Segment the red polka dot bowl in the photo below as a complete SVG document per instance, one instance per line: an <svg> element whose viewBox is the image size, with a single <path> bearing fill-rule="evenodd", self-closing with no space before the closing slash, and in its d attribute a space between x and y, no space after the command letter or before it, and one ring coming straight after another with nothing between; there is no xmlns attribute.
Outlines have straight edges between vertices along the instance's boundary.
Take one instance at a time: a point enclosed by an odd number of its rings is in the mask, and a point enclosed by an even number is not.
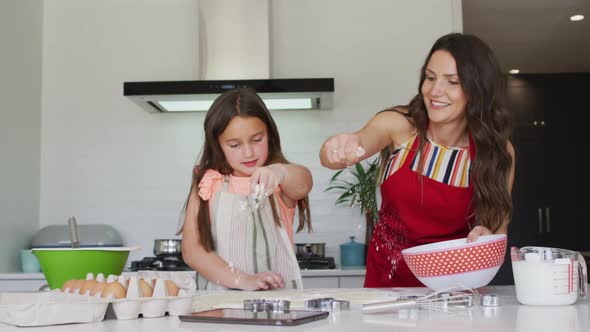
<svg viewBox="0 0 590 332"><path fill-rule="evenodd" d="M428 287L436 291L452 289L472 289L485 286L491 281L498 271L504 260L507 241L506 234L480 236L475 242L466 243L466 238L439 242L408 248L402 251L404 259L409 268L419 281Z"/></svg>

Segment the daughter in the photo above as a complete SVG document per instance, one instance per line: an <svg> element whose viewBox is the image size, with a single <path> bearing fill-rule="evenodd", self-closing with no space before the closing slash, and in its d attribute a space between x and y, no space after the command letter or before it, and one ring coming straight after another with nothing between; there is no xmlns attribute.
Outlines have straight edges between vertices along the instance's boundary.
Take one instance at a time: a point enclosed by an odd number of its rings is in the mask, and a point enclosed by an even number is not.
<svg viewBox="0 0 590 332"><path fill-rule="evenodd" d="M205 140L200 159L194 170L191 188L187 201L184 219L176 234L182 233L182 246L183 260L208 280L207 289L232 289L253 290L279 288L302 288L301 273L293 250L293 224L296 205L299 210L299 223L297 231L311 227L307 196L312 187L312 176L308 169L300 165L290 164L282 154L279 135L275 123L261 98L251 89L241 88L225 92L217 98L207 113L204 124Z"/></svg>

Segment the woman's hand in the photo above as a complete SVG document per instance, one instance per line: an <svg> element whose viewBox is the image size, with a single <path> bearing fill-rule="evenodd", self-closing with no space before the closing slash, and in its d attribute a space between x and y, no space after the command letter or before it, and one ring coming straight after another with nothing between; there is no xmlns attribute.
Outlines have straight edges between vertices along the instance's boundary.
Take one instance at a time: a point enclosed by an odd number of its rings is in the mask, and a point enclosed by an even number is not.
<svg viewBox="0 0 590 332"><path fill-rule="evenodd" d="M354 134L339 134L331 137L324 143L325 156L329 164L342 164L348 167L360 161L366 152L361 146L359 137Z"/></svg>
<svg viewBox="0 0 590 332"><path fill-rule="evenodd" d="M266 166L257 168L252 174L251 179L251 193L256 196L261 197L270 196L278 187L285 178L286 176L286 170L283 164L273 164ZM259 185L257 190L257 185Z"/></svg>
<svg viewBox="0 0 590 332"><path fill-rule="evenodd" d="M285 286L282 276L278 273L269 271L263 272L252 275L245 276L240 284L240 288L247 291L260 290L265 290L277 288L284 288Z"/></svg>
<svg viewBox="0 0 590 332"><path fill-rule="evenodd" d="M477 240L480 236L485 235L492 235L493 233L492 231L487 228L483 226L479 225L480 226L475 226L470 232L467 237L467 242L473 242Z"/></svg>

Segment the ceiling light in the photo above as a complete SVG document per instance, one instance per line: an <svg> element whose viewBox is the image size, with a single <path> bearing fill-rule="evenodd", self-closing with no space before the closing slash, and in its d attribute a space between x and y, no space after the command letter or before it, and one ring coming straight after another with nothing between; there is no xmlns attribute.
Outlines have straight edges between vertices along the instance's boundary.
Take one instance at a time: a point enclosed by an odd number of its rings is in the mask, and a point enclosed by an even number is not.
<svg viewBox="0 0 590 332"><path fill-rule="evenodd" d="M575 22L576 21L580 21L584 19L584 15L576 14L578 15L574 15L570 17L570 20Z"/></svg>
<svg viewBox="0 0 590 332"><path fill-rule="evenodd" d="M511 74L518 74L520 72L519 69L510 69L508 72Z"/></svg>

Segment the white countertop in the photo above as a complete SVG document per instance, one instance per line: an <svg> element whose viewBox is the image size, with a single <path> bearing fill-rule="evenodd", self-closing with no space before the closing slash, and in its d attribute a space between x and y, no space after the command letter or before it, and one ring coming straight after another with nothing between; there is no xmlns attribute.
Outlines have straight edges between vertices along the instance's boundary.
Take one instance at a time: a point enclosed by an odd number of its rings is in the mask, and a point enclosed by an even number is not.
<svg viewBox="0 0 590 332"><path fill-rule="evenodd" d="M569 306L540 307L519 305L515 299L513 286L491 286L480 289L480 293L497 294L501 302L500 307L488 307L476 306L454 313L418 309L406 310L381 314L363 314L359 306L352 306L351 310L333 313L326 319L292 327L265 327L249 325L191 323L181 322L178 317L142 318L131 320L108 319L98 323L62 325L35 328L35 331L71 331L82 332L105 331L132 331L153 332L159 331L242 332L276 331L281 330L296 332L305 331L341 331L345 332L368 331L374 332L411 331L469 332L500 331L536 332L573 331L590 331L590 303L588 299ZM0 323L0 331L22 331L24 329Z"/></svg>
<svg viewBox="0 0 590 332"><path fill-rule="evenodd" d="M303 277L323 277L356 276L364 276L366 271L364 268L358 267L360 268L342 269L305 269L301 271ZM43 273L20 273L0 273L0 280L45 280ZM123 273L132 273L134 272L126 271Z"/></svg>

